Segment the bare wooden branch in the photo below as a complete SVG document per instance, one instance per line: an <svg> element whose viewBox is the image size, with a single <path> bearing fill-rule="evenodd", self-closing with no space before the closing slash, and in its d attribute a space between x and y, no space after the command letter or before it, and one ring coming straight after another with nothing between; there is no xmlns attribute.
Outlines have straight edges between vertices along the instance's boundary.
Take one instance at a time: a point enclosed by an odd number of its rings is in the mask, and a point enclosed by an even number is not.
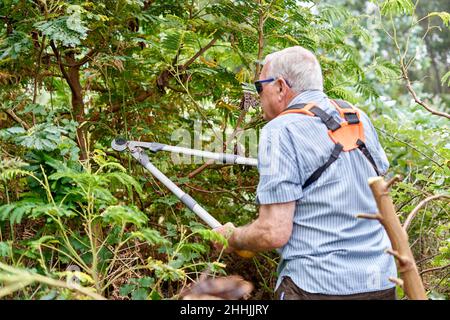
<svg viewBox="0 0 450 320"><path fill-rule="evenodd" d="M364 213L356 215L357 218L362 218L372 220L381 220L382 218L382 216L381 215L377 213L378 214L362 214Z"/></svg>
<svg viewBox="0 0 450 320"><path fill-rule="evenodd" d="M401 180L401 179L400 175L395 175L395 176L391 178L391 179L386 182L386 186L388 189L397 182Z"/></svg>
<svg viewBox="0 0 450 320"><path fill-rule="evenodd" d="M449 195L440 194L442 195L435 195L428 197L420 202L411 212L407 217L403 225L403 230L407 231L411 224L411 222L417 214L422 207L423 207L429 202L433 200L439 199L441 198L450 199Z"/></svg>
<svg viewBox="0 0 450 320"><path fill-rule="evenodd" d="M449 267L450 267L450 264L446 264L448 265L437 267L435 267L427 269L421 271L420 274L421 275L425 273L437 271L441 271Z"/></svg>
<svg viewBox="0 0 450 320"><path fill-rule="evenodd" d="M418 97L416 93L412 87L411 81L410 81L406 67L403 62L404 61L401 61L400 66L401 66L402 76L406 83L406 87L408 91L412 96L415 102L420 105L428 111L433 114L436 115L450 119L450 114L443 112L435 110L432 108L426 103Z"/></svg>
<svg viewBox="0 0 450 320"><path fill-rule="evenodd" d="M379 213L382 217L380 220L391 242L393 249L387 251L396 257L399 264L399 271L403 280L405 293L409 299L416 300L426 300L427 298L415 261L408 242L408 235L402 227L399 219L395 211L395 207L391 198L389 195L386 183L382 177L373 177L368 180L369 185L376 201ZM389 280L398 284L402 283L398 279L390 278Z"/></svg>
<svg viewBox="0 0 450 320"><path fill-rule="evenodd" d="M406 256L401 255L399 252L391 249L387 249L386 252L387 253L392 255L397 259L399 266L399 271L402 272L408 271L412 269L414 266L414 261Z"/></svg>
<svg viewBox="0 0 450 320"><path fill-rule="evenodd" d="M403 290L404 286L404 281L402 279L394 277L389 277L389 281L390 281L401 287Z"/></svg>
<svg viewBox="0 0 450 320"><path fill-rule="evenodd" d="M258 51L257 58L258 62L255 69L254 80L255 82L258 78L261 70L261 66L260 62L262 58L264 46L264 25L267 17L261 8L259 13L258 30ZM261 1L259 1L259 5L261 6Z"/></svg>
<svg viewBox="0 0 450 320"><path fill-rule="evenodd" d="M3 111L7 112L5 113L8 115L15 121L21 125L24 129L29 130L30 128L30 127L26 122L16 115L12 109L8 109Z"/></svg>

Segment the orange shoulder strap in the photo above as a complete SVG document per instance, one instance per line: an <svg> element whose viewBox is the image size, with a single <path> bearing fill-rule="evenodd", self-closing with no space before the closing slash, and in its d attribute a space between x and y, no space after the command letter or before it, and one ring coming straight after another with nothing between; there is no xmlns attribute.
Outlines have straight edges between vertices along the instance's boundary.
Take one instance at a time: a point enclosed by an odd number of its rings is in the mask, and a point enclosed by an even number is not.
<svg viewBox="0 0 450 320"><path fill-rule="evenodd" d="M278 116L295 113L298 114L304 114L310 116L314 116L316 115L309 110L315 106L316 106L316 103L314 102L310 102L305 105L303 104L294 105L279 114Z"/></svg>

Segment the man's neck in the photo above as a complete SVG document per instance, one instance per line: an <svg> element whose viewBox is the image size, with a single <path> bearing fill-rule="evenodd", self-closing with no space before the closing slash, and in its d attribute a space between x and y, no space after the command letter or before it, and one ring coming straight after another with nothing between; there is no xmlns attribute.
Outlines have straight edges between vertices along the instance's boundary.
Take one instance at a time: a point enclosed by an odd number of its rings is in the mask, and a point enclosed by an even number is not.
<svg viewBox="0 0 450 320"><path fill-rule="evenodd" d="M317 90L313 89L315 90L305 90L300 92L293 97L288 103L286 108L287 108L292 105L301 103L316 102L320 102L316 100L320 100L328 97L326 95L322 90Z"/></svg>

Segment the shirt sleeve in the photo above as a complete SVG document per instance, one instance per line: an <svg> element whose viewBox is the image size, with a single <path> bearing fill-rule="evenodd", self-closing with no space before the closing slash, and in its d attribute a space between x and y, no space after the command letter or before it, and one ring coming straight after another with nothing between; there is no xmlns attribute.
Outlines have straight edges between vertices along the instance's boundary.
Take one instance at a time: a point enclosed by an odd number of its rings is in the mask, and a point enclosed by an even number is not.
<svg viewBox="0 0 450 320"><path fill-rule="evenodd" d="M269 204L290 202L300 199L303 195L301 181L301 172L295 155L296 153L292 141L286 128L264 128L261 133L258 154L258 169L260 176L257 192L256 202L259 204Z"/></svg>

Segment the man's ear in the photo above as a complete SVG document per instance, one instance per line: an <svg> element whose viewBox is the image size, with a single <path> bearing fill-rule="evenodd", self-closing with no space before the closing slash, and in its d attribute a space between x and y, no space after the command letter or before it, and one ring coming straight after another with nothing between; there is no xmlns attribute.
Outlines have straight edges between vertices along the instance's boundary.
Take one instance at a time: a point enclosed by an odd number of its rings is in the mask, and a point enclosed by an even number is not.
<svg viewBox="0 0 450 320"><path fill-rule="evenodd" d="M283 83L282 79L278 79L277 82L277 84L279 88L279 92L282 92L283 88Z"/></svg>

